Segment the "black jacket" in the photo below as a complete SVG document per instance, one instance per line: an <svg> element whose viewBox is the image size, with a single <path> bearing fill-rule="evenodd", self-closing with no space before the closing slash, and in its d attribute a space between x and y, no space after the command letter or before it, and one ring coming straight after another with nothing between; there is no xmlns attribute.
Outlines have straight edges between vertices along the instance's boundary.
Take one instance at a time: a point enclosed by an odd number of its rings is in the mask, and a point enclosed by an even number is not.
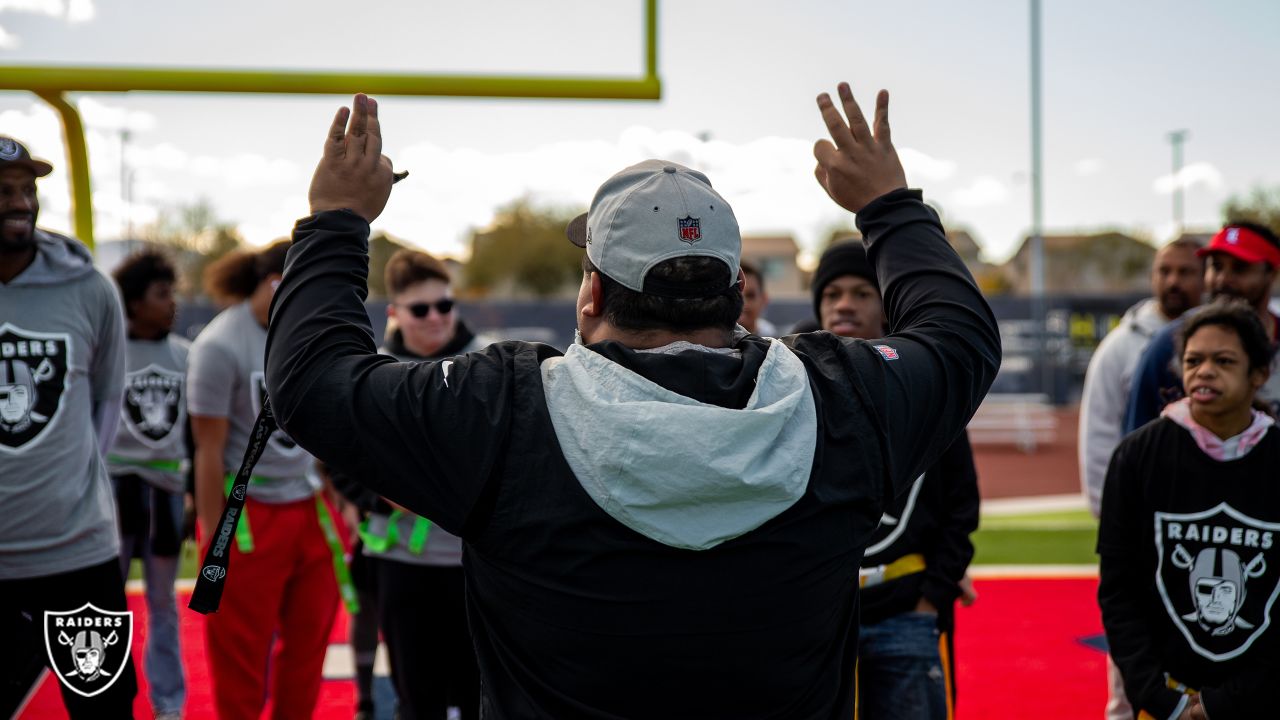
<svg viewBox="0 0 1280 720"><path fill-rule="evenodd" d="M416 361L430 361L448 358L461 352L477 338L463 320L458 319L453 338L433 356L420 356L408 349L404 343L402 330L396 328L387 338L385 346L380 351L407 362ZM378 493L374 492L336 466L326 466L326 471L335 490L364 513L389 514L393 508Z"/></svg>
<svg viewBox="0 0 1280 720"><path fill-rule="evenodd" d="M1280 484L1275 481L1280 462L1280 436L1275 427L1245 457L1220 463L1202 452L1188 431L1169 418L1159 418L1126 437L1114 452L1105 481L1098 544L1101 557L1099 599L1110 651L1123 677L1127 695L1134 708L1160 718L1169 717L1182 698L1166 684L1167 677L1201 692L1204 706L1212 720L1276 717L1280 693L1273 684L1280 675L1280 634L1271 624L1280 587Z"/></svg>
<svg viewBox="0 0 1280 720"><path fill-rule="evenodd" d="M891 563L908 554L922 554L926 570L865 588L862 594L861 622L865 625L879 623L895 615L913 610L921 598L927 599L939 612L939 628L948 632L953 628L954 604L960 593L959 582L965 574L974 554L970 534L978 528L980 499L972 451L967 434L963 432L937 462L890 505L872 539L861 567L872 568Z"/></svg>
<svg viewBox="0 0 1280 720"><path fill-rule="evenodd" d="M882 197L857 216L884 291L886 312L900 331L877 346L818 332L784 340L803 366L817 419L811 459L794 459L807 482L794 502L761 525L707 549L690 551L659 542L622 524L599 503L570 468L551 418L542 373L562 353L549 346L509 341L438 363L400 364L376 354L365 310L368 224L350 212L326 212L300 221L273 309L267 361L268 386L278 418L294 439L327 462L353 469L370 487L464 538L468 612L479 660L486 718L725 717L850 718L858 624L857 567L886 502L939 457L963 428L993 380L1000 358L998 330L990 310L919 193L905 190ZM636 352L612 342L587 349L666 390L716 408L739 408L751 400L757 374L771 352L768 340L749 336L737 343L740 358L698 351L664 355ZM694 487L713 457L680 455ZM741 437L748 447L773 440Z"/></svg>

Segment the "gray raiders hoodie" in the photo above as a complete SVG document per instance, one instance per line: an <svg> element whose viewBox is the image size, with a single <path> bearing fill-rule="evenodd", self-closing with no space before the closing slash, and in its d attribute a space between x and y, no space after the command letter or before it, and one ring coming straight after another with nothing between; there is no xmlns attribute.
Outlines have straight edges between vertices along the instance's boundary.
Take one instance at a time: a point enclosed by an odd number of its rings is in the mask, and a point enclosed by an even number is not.
<svg viewBox="0 0 1280 720"><path fill-rule="evenodd" d="M125 366L124 320L114 283L94 268L91 254L79 240L37 228L37 253L33 263L9 283L0 283L0 509L0 580L45 576L86 568L113 559L119 551L114 500L102 453L112 442L119 417Z"/></svg>

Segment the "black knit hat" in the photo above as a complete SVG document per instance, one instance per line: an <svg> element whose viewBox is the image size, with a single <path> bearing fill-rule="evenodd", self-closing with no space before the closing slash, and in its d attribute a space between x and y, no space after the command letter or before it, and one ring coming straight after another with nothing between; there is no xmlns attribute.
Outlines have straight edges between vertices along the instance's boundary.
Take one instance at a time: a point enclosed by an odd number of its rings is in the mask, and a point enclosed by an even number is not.
<svg viewBox="0 0 1280 720"><path fill-rule="evenodd" d="M821 296L825 286L838 277L852 275L866 279L880 292L874 268L869 263L864 245L860 240L837 242L829 247L822 255L813 276L811 286L815 318L821 320L820 307Z"/></svg>

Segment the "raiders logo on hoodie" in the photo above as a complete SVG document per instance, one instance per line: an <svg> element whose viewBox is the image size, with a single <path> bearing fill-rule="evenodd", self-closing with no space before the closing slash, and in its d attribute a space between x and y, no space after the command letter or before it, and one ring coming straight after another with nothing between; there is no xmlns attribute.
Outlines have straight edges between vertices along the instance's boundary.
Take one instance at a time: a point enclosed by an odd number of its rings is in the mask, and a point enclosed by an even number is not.
<svg viewBox="0 0 1280 720"><path fill-rule="evenodd" d="M1256 520L1236 510L1225 502L1208 510L1185 514L1155 512L1156 549L1158 553L1157 578L1158 591L1173 623L1181 632L1195 652L1213 661L1224 661L1242 654L1269 626L1272 606L1280 592L1280 556L1275 545L1280 538L1280 524Z"/></svg>
<svg viewBox="0 0 1280 720"><path fill-rule="evenodd" d="M19 453L38 442L45 430L57 421L68 370L71 339L66 333L42 333L25 330L5 322L0 327L0 452Z"/></svg>

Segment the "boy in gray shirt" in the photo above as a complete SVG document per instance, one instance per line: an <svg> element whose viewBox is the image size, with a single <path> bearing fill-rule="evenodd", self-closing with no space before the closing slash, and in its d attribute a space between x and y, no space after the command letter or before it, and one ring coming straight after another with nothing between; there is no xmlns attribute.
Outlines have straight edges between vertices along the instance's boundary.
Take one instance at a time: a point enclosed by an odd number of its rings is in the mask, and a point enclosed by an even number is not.
<svg viewBox="0 0 1280 720"><path fill-rule="evenodd" d="M127 575L129 562L136 556L142 560L146 584L148 628L145 664L151 703L157 720L180 719L186 696L179 640L175 585L183 537L184 497L189 469L185 399L185 379L190 342L171 333L177 309L174 293L175 271L169 260L157 251L143 251L126 258L114 272L127 317L127 370L119 431L107 459L115 490L121 530L121 570Z"/></svg>

